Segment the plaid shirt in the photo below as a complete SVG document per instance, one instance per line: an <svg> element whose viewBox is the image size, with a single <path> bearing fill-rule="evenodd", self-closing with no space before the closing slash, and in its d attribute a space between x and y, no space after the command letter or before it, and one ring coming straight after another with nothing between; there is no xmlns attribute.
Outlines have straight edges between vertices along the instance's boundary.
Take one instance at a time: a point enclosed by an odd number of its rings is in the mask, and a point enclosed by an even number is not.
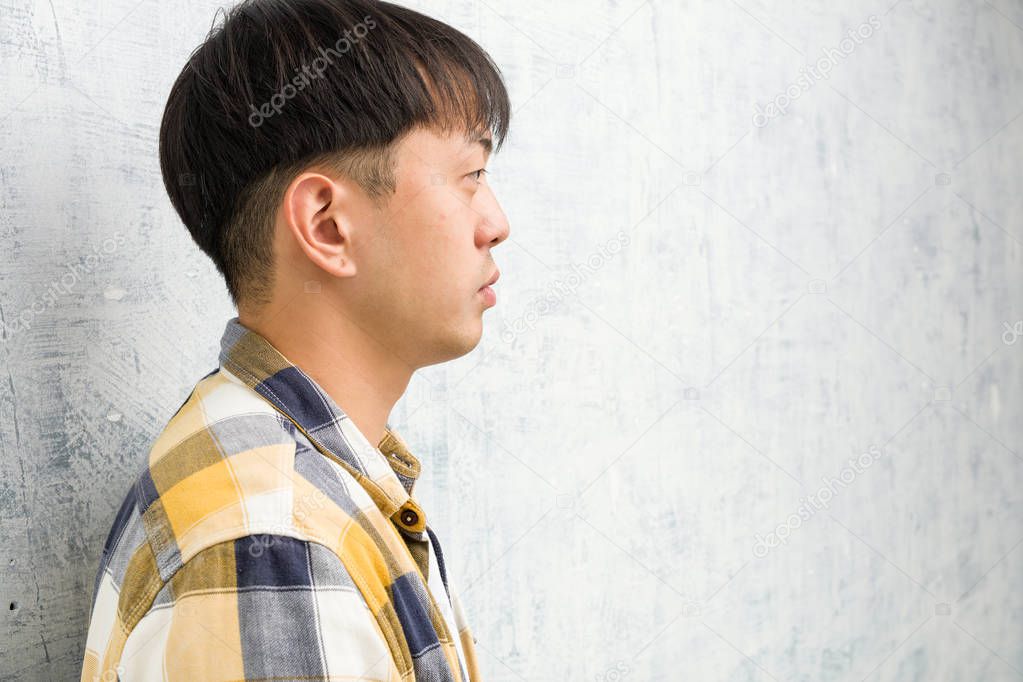
<svg viewBox="0 0 1023 682"><path fill-rule="evenodd" d="M236 316L227 322L217 368L201 379L156 440L143 467L121 505L103 549L95 585L82 674L82 681L189 680L324 680L480 682L472 638L457 597L449 587L440 545L411 493L421 466L389 424L375 448L328 395L259 334L242 326Z"/></svg>

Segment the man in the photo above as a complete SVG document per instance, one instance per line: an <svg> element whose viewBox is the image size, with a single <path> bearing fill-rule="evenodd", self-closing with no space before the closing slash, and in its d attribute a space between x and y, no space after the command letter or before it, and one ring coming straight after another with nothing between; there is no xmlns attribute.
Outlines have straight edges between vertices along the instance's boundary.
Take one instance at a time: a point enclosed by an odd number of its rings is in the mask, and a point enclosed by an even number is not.
<svg viewBox="0 0 1023 682"><path fill-rule="evenodd" d="M462 356L479 344L483 312L495 304L493 248L507 238L510 227L484 177L488 156L503 143L511 112L499 70L475 42L443 23L389 3L366 0L249 0L233 8L192 55L171 90L160 132L161 169L172 203L196 242L222 273L239 315L227 321L217 368L201 379L156 440L113 521L96 576L82 680L479 680L473 640L453 586L448 584L440 545L412 492L421 466L387 419L416 369Z"/></svg>

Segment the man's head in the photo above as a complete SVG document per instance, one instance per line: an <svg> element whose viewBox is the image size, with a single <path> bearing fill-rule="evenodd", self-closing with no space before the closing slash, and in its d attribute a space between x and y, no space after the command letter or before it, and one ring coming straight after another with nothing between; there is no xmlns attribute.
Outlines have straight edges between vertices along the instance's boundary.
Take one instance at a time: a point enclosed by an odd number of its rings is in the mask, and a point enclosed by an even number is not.
<svg viewBox="0 0 1023 682"><path fill-rule="evenodd" d="M496 270L489 250L507 237L508 223L480 170L505 140L511 109L498 68L474 41L449 26L398 5L368 0L246 0L233 8L192 55L171 90L160 131L160 157L165 187L182 221L225 278L232 301L251 319L271 317L290 305L311 308L324 323L343 322L388 345L409 364L421 367L462 355L479 343L486 300L478 290Z"/></svg>

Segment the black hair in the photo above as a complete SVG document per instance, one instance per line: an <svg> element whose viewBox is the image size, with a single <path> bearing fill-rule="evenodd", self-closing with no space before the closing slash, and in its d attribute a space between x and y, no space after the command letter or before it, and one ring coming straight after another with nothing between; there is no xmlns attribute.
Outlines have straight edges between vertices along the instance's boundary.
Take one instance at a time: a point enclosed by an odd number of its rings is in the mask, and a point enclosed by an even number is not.
<svg viewBox="0 0 1023 682"><path fill-rule="evenodd" d="M290 181L304 168L322 164L353 179L376 202L395 190L393 150L396 142L416 128L465 132L468 138L489 131L497 151L505 139L510 121L510 101L499 69L477 42L447 24L395 4L374 0L245 0L231 8L192 53L172 87L161 122L159 145L161 172L171 203L201 250L207 254L224 277L233 303L245 302L258 308L268 302L273 282L273 234L275 212Z"/></svg>

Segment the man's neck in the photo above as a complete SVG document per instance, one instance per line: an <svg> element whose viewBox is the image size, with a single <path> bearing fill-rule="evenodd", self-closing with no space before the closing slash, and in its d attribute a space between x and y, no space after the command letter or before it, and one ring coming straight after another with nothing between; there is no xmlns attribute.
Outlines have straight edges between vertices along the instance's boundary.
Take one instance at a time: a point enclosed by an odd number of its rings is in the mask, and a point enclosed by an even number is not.
<svg viewBox="0 0 1023 682"><path fill-rule="evenodd" d="M239 323L260 334L291 362L312 378L337 404L372 445L376 446L384 435L391 410L406 390L414 369L399 359L380 343L343 318L339 319L336 311L319 315L316 305L268 307L272 314L252 315L239 310Z"/></svg>

